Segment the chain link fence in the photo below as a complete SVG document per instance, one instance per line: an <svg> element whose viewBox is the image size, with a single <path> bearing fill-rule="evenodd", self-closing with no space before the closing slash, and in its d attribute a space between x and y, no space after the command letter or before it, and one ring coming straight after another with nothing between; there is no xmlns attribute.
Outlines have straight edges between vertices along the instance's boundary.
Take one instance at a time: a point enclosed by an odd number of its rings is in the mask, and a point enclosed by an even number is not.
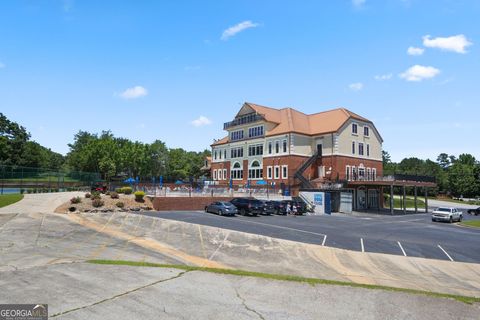
<svg viewBox="0 0 480 320"><path fill-rule="evenodd" d="M59 171L48 169L17 166L10 166L0 165L0 194L25 193L36 193L55 192L83 190L88 191L93 184L101 180L98 173L75 171Z"/></svg>

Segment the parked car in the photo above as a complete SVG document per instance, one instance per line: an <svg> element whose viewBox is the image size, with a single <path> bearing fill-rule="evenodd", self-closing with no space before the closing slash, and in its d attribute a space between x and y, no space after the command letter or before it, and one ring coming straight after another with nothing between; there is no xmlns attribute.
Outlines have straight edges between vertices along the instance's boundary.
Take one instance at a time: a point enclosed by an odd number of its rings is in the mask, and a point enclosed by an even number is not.
<svg viewBox="0 0 480 320"><path fill-rule="evenodd" d="M292 197L292 199L297 207L298 212L302 213L302 214L307 212L307 205L302 198L298 197Z"/></svg>
<svg viewBox="0 0 480 320"><path fill-rule="evenodd" d="M455 221L459 222L462 221L463 217L463 213L457 209L455 208L439 207L441 208L438 208L432 212L432 221L446 221L451 223Z"/></svg>
<svg viewBox="0 0 480 320"><path fill-rule="evenodd" d="M257 216L258 214L262 214L264 211L263 207L263 203L259 200L251 198L233 198L230 202L237 208L239 213L244 216L248 214L253 216Z"/></svg>
<svg viewBox="0 0 480 320"><path fill-rule="evenodd" d="M297 215L301 215L307 212L305 203L293 200L285 200L281 201L275 201L275 213L277 214L286 215L287 213L287 206L290 206L291 210L292 215L295 211L294 206L296 209L296 213Z"/></svg>
<svg viewBox="0 0 480 320"><path fill-rule="evenodd" d="M475 209L471 209L467 210L467 213L473 215L480 215L480 207L479 207Z"/></svg>
<svg viewBox="0 0 480 320"><path fill-rule="evenodd" d="M266 200L261 200L261 201L263 205L263 210L264 210L262 214L268 215L275 214L276 212L274 201Z"/></svg>
<svg viewBox="0 0 480 320"><path fill-rule="evenodd" d="M279 200L275 201L271 201L274 207L274 213L278 215L282 215L286 214L286 204L282 201L278 201Z"/></svg>
<svg viewBox="0 0 480 320"><path fill-rule="evenodd" d="M238 213L237 209L232 203L228 202L214 202L209 205L205 207L205 212L216 213L221 216L224 215L229 215L233 216Z"/></svg>

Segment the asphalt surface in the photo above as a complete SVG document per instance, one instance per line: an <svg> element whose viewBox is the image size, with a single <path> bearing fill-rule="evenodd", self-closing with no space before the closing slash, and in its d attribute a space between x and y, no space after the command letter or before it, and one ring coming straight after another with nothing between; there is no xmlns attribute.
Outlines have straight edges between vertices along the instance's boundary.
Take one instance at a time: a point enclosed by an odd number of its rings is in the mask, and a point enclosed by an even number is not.
<svg viewBox="0 0 480 320"><path fill-rule="evenodd" d="M234 217L225 217L199 211L190 212L144 212L139 214L238 231L294 241L364 252L371 252L463 262L480 263L480 230L463 227L458 225L438 222L432 222L430 214L410 214L403 216L366 216L360 217L339 215L335 216L324 215L316 216L275 216L244 217L238 215ZM463 220L480 219L480 216L475 217L465 214Z"/></svg>

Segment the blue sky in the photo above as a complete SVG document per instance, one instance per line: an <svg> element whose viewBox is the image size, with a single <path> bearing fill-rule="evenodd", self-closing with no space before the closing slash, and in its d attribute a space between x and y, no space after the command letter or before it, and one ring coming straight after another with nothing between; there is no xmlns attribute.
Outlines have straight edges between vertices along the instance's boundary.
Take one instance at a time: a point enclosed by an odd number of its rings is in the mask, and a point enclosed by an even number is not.
<svg viewBox="0 0 480 320"><path fill-rule="evenodd" d="M478 144L480 123L479 87L480 61L480 0L391 0L281 1L277 0L251 1L179 1L5 0L0 3L0 111L28 128L34 140L60 153L66 153L75 133L80 129L95 132L110 130L116 135L145 142L161 139L169 146L197 150L208 148L213 139L224 137L223 122L230 121L244 101L275 107L293 107L306 113L313 113L342 106L373 120L385 140L384 147L397 161L410 156L435 159L440 152L452 154L471 153L480 159Z"/></svg>

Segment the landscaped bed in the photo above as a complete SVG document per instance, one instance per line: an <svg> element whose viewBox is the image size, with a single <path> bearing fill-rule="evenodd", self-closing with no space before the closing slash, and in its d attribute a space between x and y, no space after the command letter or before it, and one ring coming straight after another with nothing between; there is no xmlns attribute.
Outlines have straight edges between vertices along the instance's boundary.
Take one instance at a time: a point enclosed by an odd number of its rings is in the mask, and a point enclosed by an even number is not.
<svg viewBox="0 0 480 320"><path fill-rule="evenodd" d="M54 211L58 213L83 212L104 212L127 211L146 211L154 209L152 203L147 197L140 197L133 194L118 194L112 191L112 194L95 194L86 193L84 197L77 197L73 198L68 202L63 204Z"/></svg>
<svg viewBox="0 0 480 320"><path fill-rule="evenodd" d="M10 194L6 195L0 195L0 208L4 207L17 202L23 199L23 195L21 194Z"/></svg>

